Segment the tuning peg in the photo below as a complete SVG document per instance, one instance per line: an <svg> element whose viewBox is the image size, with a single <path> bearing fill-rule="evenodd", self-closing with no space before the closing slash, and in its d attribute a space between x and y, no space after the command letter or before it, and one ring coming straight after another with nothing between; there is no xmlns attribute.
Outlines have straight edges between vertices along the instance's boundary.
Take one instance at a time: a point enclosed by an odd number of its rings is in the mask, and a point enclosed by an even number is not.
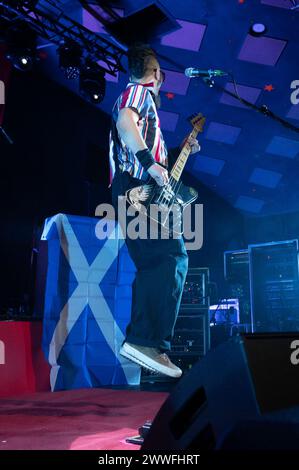
<svg viewBox="0 0 299 470"><path fill-rule="evenodd" d="M195 112L194 114L193 112L189 117L188 116L186 120L189 122L193 120L196 116Z"/></svg>

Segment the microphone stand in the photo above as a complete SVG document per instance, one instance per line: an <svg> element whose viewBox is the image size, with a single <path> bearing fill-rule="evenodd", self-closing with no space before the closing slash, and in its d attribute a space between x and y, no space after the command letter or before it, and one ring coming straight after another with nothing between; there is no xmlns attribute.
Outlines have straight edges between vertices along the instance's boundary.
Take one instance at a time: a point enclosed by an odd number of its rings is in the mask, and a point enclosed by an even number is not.
<svg viewBox="0 0 299 470"><path fill-rule="evenodd" d="M286 120L275 114L264 104L260 106L258 106L242 98L236 94L226 89L222 85L216 84L211 75L206 77L201 77L204 83L211 88L215 88L217 90L221 91L230 96L238 100L245 105L250 108L278 122L285 127L295 132L299 133L299 128Z"/></svg>
<svg viewBox="0 0 299 470"><path fill-rule="evenodd" d="M6 132L2 126L0 126L0 131L2 135L6 138L9 143L9 144L13 144L14 143L13 141Z"/></svg>

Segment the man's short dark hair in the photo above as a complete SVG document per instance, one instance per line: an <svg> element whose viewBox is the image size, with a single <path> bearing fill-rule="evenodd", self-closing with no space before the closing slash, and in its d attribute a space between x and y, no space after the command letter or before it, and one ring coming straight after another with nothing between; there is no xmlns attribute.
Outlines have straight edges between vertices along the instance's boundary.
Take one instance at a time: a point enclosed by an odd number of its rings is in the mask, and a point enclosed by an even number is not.
<svg viewBox="0 0 299 470"><path fill-rule="evenodd" d="M128 51L128 55L129 71L132 76L138 79L140 79L146 75L146 72L150 65L153 61L153 59L157 60L156 54L154 50L147 44L136 44L130 47Z"/></svg>

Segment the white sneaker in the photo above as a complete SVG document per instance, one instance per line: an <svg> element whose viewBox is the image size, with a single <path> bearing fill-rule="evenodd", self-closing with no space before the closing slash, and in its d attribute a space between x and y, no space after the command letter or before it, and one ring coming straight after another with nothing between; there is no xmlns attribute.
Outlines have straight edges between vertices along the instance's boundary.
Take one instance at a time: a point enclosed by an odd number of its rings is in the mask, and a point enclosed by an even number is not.
<svg viewBox="0 0 299 470"><path fill-rule="evenodd" d="M146 347L125 342L119 351L121 355L145 368L157 373L160 373L170 377L177 378L181 377L182 373L181 369L173 364L166 353L161 353L158 349L154 348Z"/></svg>

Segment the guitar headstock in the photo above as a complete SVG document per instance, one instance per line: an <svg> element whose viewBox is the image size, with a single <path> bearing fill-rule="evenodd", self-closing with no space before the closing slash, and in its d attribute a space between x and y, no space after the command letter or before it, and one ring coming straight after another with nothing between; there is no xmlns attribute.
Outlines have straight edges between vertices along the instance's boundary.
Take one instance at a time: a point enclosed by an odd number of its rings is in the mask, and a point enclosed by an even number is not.
<svg viewBox="0 0 299 470"><path fill-rule="evenodd" d="M203 132L203 129L206 119L201 113L197 114L193 114L189 119L190 122L194 129L199 132Z"/></svg>

